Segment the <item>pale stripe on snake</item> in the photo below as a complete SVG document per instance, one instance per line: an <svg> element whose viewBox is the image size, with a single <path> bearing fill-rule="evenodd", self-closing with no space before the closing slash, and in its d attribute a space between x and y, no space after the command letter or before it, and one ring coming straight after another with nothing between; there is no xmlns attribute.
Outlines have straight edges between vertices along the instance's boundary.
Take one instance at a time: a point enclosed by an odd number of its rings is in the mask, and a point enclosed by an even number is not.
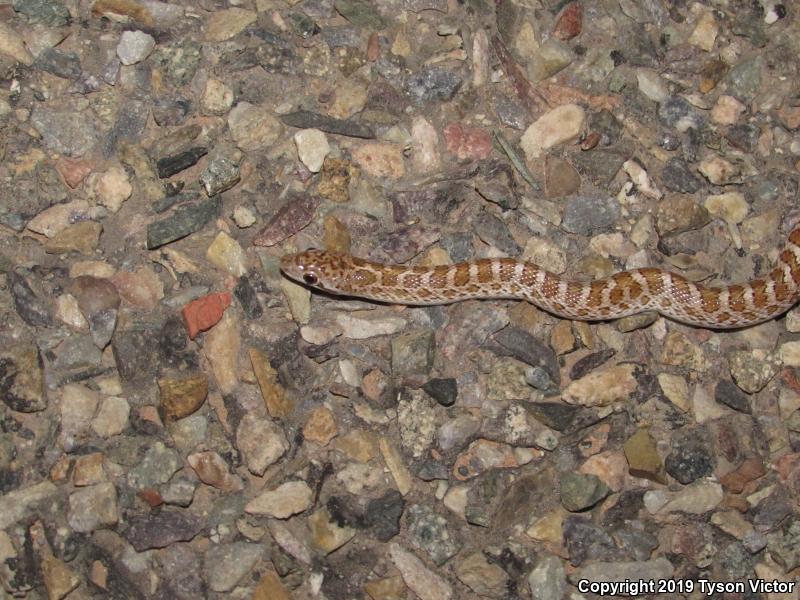
<svg viewBox="0 0 800 600"><path fill-rule="evenodd" d="M762 322L781 315L795 304L800 296L800 226L791 233L775 267L764 277L738 285L711 287L689 281L681 275L657 268L646 268L620 272L606 278L587 282L569 281L532 263L510 258L494 258L434 267L387 265L368 261L348 255L314 250L283 256L280 269L290 278L330 293L404 305L427 305L446 304L469 299L524 299L544 310L564 318L590 321L616 319L646 311L655 311L668 318L694 326L716 329L740 328Z"/></svg>

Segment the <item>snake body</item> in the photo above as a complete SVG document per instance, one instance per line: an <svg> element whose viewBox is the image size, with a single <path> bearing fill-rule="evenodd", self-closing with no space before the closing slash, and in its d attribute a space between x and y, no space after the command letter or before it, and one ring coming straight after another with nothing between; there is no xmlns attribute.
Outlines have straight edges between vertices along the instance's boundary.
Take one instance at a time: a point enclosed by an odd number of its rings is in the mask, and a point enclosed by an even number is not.
<svg viewBox="0 0 800 600"><path fill-rule="evenodd" d="M715 329L740 328L766 321L782 314L800 299L800 226L791 232L774 268L766 276L742 284L712 287L692 282L681 275L657 268L642 268L617 273L607 278L584 282L567 280L530 262L509 258L492 258L435 267L388 265L369 261L344 254L314 250L283 256L280 269L290 278L326 292L390 303L409 305L430 305L445 304L471 299L523 299L552 314L575 320L591 321L615 319L647 311L656 311L667 318L694 326Z"/></svg>

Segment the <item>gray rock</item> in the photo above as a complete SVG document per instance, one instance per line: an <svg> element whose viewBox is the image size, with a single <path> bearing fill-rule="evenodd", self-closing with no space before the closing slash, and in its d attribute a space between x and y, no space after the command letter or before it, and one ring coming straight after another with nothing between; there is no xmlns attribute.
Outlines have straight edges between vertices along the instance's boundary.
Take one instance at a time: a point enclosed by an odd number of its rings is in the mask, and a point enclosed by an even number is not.
<svg viewBox="0 0 800 600"><path fill-rule="evenodd" d="M158 361L158 348L153 342L158 334L154 331L132 329L128 331L119 332L114 336L111 344L116 365L122 380L131 381L140 378L154 377Z"/></svg>
<svg viewBox="0 0 800 600"><path fill-rule="evenodd" d="M70 14L68 9L60 2L56 0L14 0L12 6L15 11L25 15L30 23L38 23L52 27L59 27L67 24L70 19Z"/></svg>
<svg viewBox="0 0 800 600"><path fill-rule="evenodd" d="M618 550L611 536L601 527L584 518L576 516L571 516L564 520L563 531L564 546L568 549L570 562L575 566L581 566L584 562L602 558L607 560L624 558L623 554Z"/></svg>
<svg viewBox="0 0 800 600"><path fill-rule="evenodd" d="M720 380L715 389L715 400L720 403L740 412L748 414L752 414L752 409L749 396L732 382L728 380Z"/></svg>
<svg viewBox="0 0 800 600"><path fill-rule="evenodd" d="M418 104L422 104L435 101L443 102L452 99L460 88L463 82L461 77L455 72L439 67L428 67L408 77L405 88L410 97Z"/></svg>
<svg viewBox="0 0 800 600"><path fill-rule="evenodd" d="M541 558L533 570L528 577L528 583L533 600L562 600L567 585L565 570L561 561L557 556L546 556Z"/></svg>
<svg viewBox="0 0 800 600"><path fill-rule="evenodd" d="M153 50L155 46L155 39L146 32L138 31L124 31L120 37L116 50L117 55L123 65L133 65L147 58Z"/></svg>
<svg viewBox="0 0 800 600"><path fill-rule="evenodd" d="M458 393L457 383L454 378L435 378L426 382L421 388L442 406L452 406L456 401Z"/></svg>
<svg viewBox="0 0 800 600"><path fill-rule="evenodd" d="M440 241L442 248L446 250L454 262L461 262L469 260L474 256L474 250L472 244L472 235L469 233L454 233L442 237Z"/></svg>
<svg viewBox="0 0 800 600"><path fill-rule="evenodd" d="M566 231L588 237L601 233L611 231L620 219L621 213L619 204L614 198L606 197L577 196L568 200L564 210L562 226Z"/></svg>
<svg viewBox="0 0 800 600"><path fill-rule="evenodd" d="M757 53L750 58L744 60L732 68L729 72L726 78L729 85L729 93L743 100L748 101L752 100L761 91L761 77L766 65L765 64L764 58L761 54Z"/></svg>
<svg viewBox="0 0 800 600"><path fill-rule="evenodd" d="M80 489L72 493L69 498L69 511L67 517L67 521L74 531L81 533L88 533L100 528L114 526L117 522L119 517L118 513L117 494L114 484L110 482L106 482Z"/></svg>
<svg viewBox="0 0 800 600"><path fill-rule="evenodd" d="M693 193L699 190L702 185L701 181L690 169L684 160L676 157L672 157L664 168L661 177L664 187L672 191L683 193Z"/></svg>
<svg viewBox="0 0 800 600"><path fill-rule="evenodd" d="M74 111L40 107L36 106L31 115L31 124L42 137L42 141L46 148L55 152L73 157L79 157L88 153L99 141L101 128L88 111L77 115Z"/></svg>
<svg viewBox="0 0 800 600"><path fill-rule="evenodd" d="M177 452L167 447L161 441L156 441L147 450L140 463L130 470L127 477L128 485L135 490L147 489L166 482L183 466L183 462Z"/></svg>
<svg viewBox="0 0 800 600"><path fill-rule="evenodd" d="M237 184L240 180L240 173L239 166L231 160L223 156L218 156L210 160L205 170L200 176L200 180L205 189L209 197L214 196L231 188Z"/></svg>
<svg viewBox="0 0 800 600"><path fill-rule="evenodd" d="M180 206L172 215L150 224L147 228L147 249L154 249L187 236L199 230L207 223L219 215L221 207L221 201L219 197L207 199L196 204Z"/></svg>
<svg viewBox="0 0 800 600"><path fill-rule="evenodd" d="M0 179L0 222L17 231L22 231L30 220L44 210L52 206L66 201L68 197L68 192L57 171L50 163L45 162L38 165L31 175L21 177L7 176Z"/></svg>
<svg viewBox="0 0 800 600"><path fill-rule="evenodd" d="M399 491L395 490L390 490L382 496L369 501L364 514L364 520L367 530L371 536L382 542L387 542L400 532L400 519L404 509L405 503Z"/></svg>
<svg viewBox="0 0 800 600"><path fill-rule="evenodd" d="M659 120L666 126L681 131L685 131L690 128L699 128L702 124L700 116L688 101L679 96L671 96L663 101L659 106L658 113Z"/></svg>
<svg viewBox="0 0 800 600"><path fill-rule="evenodd" d="M402 447L414 457L421 457L426 450L432 446L436 430L436 415L431 402L420 390L408 390L403 392L397 407L397 416Z"/></svg>
<svg viewBox="0 0 800 600"><path fill-rule="evenodd" d="M157 514L135 517L129 520L129 527L125 533L125 537L138 552L156 548L164 548L176 542L187 542L194 538L204 528L205 518L182 511L163 510Z"/></svg>
<svg viewBox="0 0 800 600"><path fill-rule="evenodd" d="M201 572L201 565L199 557L189 544L173 544L157 554L157 559L163 574L162 580L166 597L181 600L193 600L204 597L205 593Z"/></svg>
<svg viewBox="0 0 800 600"><path fill-rule="evenodd" d="M95 343L92 337L88 335L83 335L73 334L65 339L58 347L55 351L55 360L52 365L57 369L64 370L83 369L89 367L100 365L102 358L102 353Z"/></svg>
<svg viewBox="0 0 800 600"><path fill-rule="evenodd" d="M56 48L49 48L42 51L37 57L34 65L38 68L53 75L67 79L76 80L81 76L82 70L80 60L77 54L73 52L65 52Z"/></svg>
<svg viewBox="0 0 800 600"><path fill-rule="evenodd" d="M426 552L434 563L442 565L459 551L460 545L455 542L451 535L445 518L435 513L429 506L414 504L406 511L408 527L408 533L413 544Z"/></svg>
<svg viewBox="0 0 800 600"><path fill-rule="evenodd" d="M523 329L517 327L509 326L496 333L492 338L500 347L494 353L510 356L533 367L544 369L551 383L546 389L550 392L553 386L557 389L560 382L560 370L555 352L548 346ZM540 383L546 385L544 379L540 377Z"/></svg>
<svg viewBox="0 0 800 600"><path fill-rule="evenodd" d="M489 213L484 211L476 219L474 225L476 234L485 242L497 248L507 255L514 256L520 254L520 248L515 241L508 228L505 222L499 218Z"/></svg>
<svg viewBox="0 0 800 600"><path fill-rule="evenodd" d="M423 330L407 333L393 337L391 342L392 354L392 373L396 376L419 374L427 374L432 367L435 348L435 339L433 330Z"/></svg>
<svg viewBox="0 0 800 600"><path fill-rule="evenodd" d="M562 505L569 511L574 512L585 510L592 507L609 494L610 492L609 488L595 475L588 475L572 472L564 475L561 480L560 485L560 496Z"/></svg>
<svg viewBox="0 0 800 600"><path fill-rule="evenodd" d="M205 554L204 561L204 570L209 588L215 592L227 592L234 588L239 581L252 570L263 554L263 549L260 545L243 542L234 543L211 547Z"/></svg>
<svg viewBox="0 0 800 600"><path fill-rule="evenodd" d="M164 47L160 47L154 54L152 61L160 67L165 73L167 80L176 87L182 87L193 79L199 66L202 55L200 43L184 38Z"/></svg>

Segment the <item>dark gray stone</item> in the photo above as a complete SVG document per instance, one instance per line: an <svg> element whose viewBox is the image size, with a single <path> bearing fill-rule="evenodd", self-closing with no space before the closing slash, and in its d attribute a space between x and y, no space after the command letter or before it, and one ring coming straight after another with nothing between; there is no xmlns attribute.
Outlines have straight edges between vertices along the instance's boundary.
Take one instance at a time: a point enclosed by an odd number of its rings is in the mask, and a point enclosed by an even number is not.
<svg viewBox="0 0 800 600"><path fill-rule="evenodd" d="M496 354L507 355L534 367L541 367L546 370L551 380L558 385L560 381L560 370L555 352L548 346L523 329L512 326L508 326L495 334L492 339L501 347L494 350Z"/></svg>
<svg viewBox="0 0 800 600"><path fill-rule="evenodd" d="M233 187L239 182L241 177L239 167L234 161L224 156L216 156L209 161L207 167L201 175L200 180L206 190L208 196L215 196Z"/></svg>
<svg viewBox="0 0 800 600"><path fill-rule="evenodd" d="M456 379L452 378L436 378L430 380L423 385L422 389L443 406L452 406L456 401L458 392Z"/></svg>
<svg viewBox="0 0 800 600"><path fill-rule="evenodd" d="M598 234L611 231L617 224L621 216L621 209L616 199L609 197L600 197L578 196L568 200L565 207L562 222L562 228L566 231L588 237Z"/></svg>
<svg viewBox="0 0 800 600"><path fill-rule="evenodd" d="M521 249L516 243L505 222L501 219L494 215L484 211L475 220L474 227L476 234L485 242L497 248L507 255L514 256L518 255Z"/></svg>
<svg viewBox="0 0 800 600"><path fill-rule="evenodd" d="M564 520L563 529L564 544L569 554L569 559L572 565L579 566L588 560L596 559L613 560L619 560L623 558L622 554L616 546L611 536L601 527L584 518L576 516L569 516Z"/></svg>
<svg viewBox="0 0 800 600"><path fill-rule="evenodd" d="M158 159L156 166L159 178L168 178L196 164L201 157L205 156L208 152L207 147L197 146L184 151L176 155L163 157Z"/></svg>
<svg viewBox="0 0 800 600"><path fill-rule="evenodd" d="M752 409L749 396L731 381L727 380L720 380L715 389L715 397L716 401L740 412L748 414L752 414Z"/></svg>
<svg viewBox="0 0 800 600"><path fill-rule="evenodd" d="M710 475L713 471L715 463L715 459L712 451L707 444L708 434L704 429L679 430L673 434L671 442L671 451L665 460L666 471L673 477L685 485L690 483L699 478Z"/></svg>
<svg viewBox="0 0 800 600"><path fill-rule="evenodd" d="M203 529L205 520L198 516L182 511L173 511L163 510L157 514L145 515L129 519L129 527L124 535L128 542L139 552L156 548L164 548L176 542L186 542L191 540Z"/></svg>
<svg viewBox="0 0 800 600"><path fill-rule="evenodd" d="M148 225L147 230L147 248L151 250L184 237L199 230L207 223L219 215L221 207L221 198L215 197L194 204L181 206L171 215L166 218Z"/></svg>
<svg viewBox="0 0 800 600"><path fill-rule="evenodd" d="M452 99L460 88L463 82L461 76L454 72L440 67L428 67L408 77L405 87L407 93L416 103L421 104L436 101L444 102Z"/></svg>
<svg viewBox="0 0 800 600"><path fill-rule="evenodd" d="M682 193L693 193L697 191L701 188L702 184L701 180L693 173L685 161L676 157L672 157L662 171L661 178L664 186L669 190Z"/></svg>
<svg viewBox="0 0 800 600"><path fill-rule="evenodd" d="M16 311L19 315L28 325L35 326L48 327L54 324L52 303L37 284L35 291L29 281L32 276L27 278L15 271L10 271L7 276L10 289ZM31 278L31 282L36 283Z"/></svg>
<svg viewBox="0 0 800 600"><path fill-rule="evenodd" d="M14 0L12 6L15 11L25 15L30 23L38 23L53 27L59 27L68 24L70 17L69 10L62 3L55 0Z"/></svg>
<svg viewBox="0 0 800 600"><path fill-rule="evenodd" d="M298 111L281 116L280 119L286 125L303 129L310 128L315 128L328 133L358 138L371 139L375 137L375 133L367 126L348 120L337 119L321 114L308 111Z"/></svg>
<svg viewBox="0 0 800 600"><path fill-rule="evenodd" d="M586 475L579 473L572 472L564 475L560 481L560 496L562 506L572 512L577 512L589 509L603 499L610 493L610 489L595 475Z"/></svg>
<svg viewBox="0 0 800 600"><path fill-rule="evenodd" d="M77 54L73 52L65 52L56 48L47 48L36 57L35 66L40 69L53 75L67 79L76 80L81 76L82 70L80 60Z"/></svg>
<svg viewBox="0 0 800 600"><path fill-rule="evenodd" d="M445 518L435 513L432 508L426 505L415 504L409 507L407 513L407 520L408 534L412 543L427 553L435 564L442 565L459 551L459 546L452 538Z"/></svg>

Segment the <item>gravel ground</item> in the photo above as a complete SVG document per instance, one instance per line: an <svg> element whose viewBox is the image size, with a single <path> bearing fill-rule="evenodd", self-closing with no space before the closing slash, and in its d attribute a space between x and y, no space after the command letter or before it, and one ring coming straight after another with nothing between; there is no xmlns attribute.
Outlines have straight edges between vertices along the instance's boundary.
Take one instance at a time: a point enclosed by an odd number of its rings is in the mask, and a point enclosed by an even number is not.
<svg viewBox="0 0 800 600"><path fill-rule="evenodd" d="M595 325L558 319L523 302L487 301L417 309L318 295L281 277L277 262L284 253L319 246L387 262L435 265L488 256L521 256L568 277L591 279L632 267L659 266L711 284L740 281L766 273L800 212L797 207L800 112L800 19L793 4L764 0L529 0L300 0L185 1L123 0L0 0L0 576L3 598L196 598L429 600L593 598L608 591L643 597L795 598L800 568L800 311L744 331L718 332L690 328L647 314ZM600 587L630 580L638 587Z"/></svg>

